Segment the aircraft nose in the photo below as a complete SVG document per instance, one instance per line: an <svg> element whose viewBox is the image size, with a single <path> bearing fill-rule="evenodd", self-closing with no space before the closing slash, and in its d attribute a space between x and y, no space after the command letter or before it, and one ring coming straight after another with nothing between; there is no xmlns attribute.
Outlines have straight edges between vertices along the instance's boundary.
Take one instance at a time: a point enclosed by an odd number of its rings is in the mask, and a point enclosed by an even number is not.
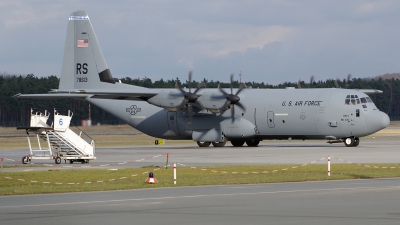
<svg viewBox="0 0 400 225"><path fill-rule="evenodd" d="M381 123L382 121L382 126L383 128L381 129L388 127L390 123L390 119L388 115L386 113L380 112L384 115L380 116L382 117Z"/></svg>
<svg viewBox="0 0 400 225"><path fill-rule="evenodd" d="M383 112L380 111L374 114L376 115L372 118L371 123L372 127L371 128L376 131L375 132L385 128L389 126L390 122L390 120L387 114Z"/></svg>

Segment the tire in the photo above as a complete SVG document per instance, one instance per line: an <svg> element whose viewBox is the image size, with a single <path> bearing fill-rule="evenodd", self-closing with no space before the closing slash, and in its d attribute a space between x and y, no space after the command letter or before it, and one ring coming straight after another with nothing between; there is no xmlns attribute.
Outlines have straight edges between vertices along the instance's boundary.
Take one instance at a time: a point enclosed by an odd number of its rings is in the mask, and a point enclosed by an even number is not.
<svg viewBox="0 0 400 225"><path fill-rule="evenodd" d="M197 141L198 146L201 147L209 147L211 143L212 142L203 142Z"/></svg>
<svg viewBox="0 0 400 225"><path fill-rule="evenodd" d="M68 161L70 162L68 163L73 164L74 161L72 159Z"/></svg>
<svg viewBox="0 0 400 225"><path fill-rule="evenodd" d="M22 164L27 164L28 161L26 156L22 157Z"/></svg>
<svg viewBox="0 0 400 225"><path fill-rule="evenodd" d="M355 141L352 147L357 147L359 145L360 141L361 140L357 137L354 138Z"/></svg>
<svg viewBox="0 0 400 225"><path fill-rule="evenodd" d="M247 140L246 143L249 147L257 147L260 141L258 140Z"/></svg>
<svg viewBox="0 0 400 225"><path fill-rule="evenodd" d="M222 141L224 142L212 142L212 145L215 147L224 147L224 146L226 143L226 141Z"/></svg>
<svg viewBox="0 0 400 225"><path fill-rule="evenodd" d="M55 159L55 164L61 164L61 159L58 155Z"/></svg>
<svg viewBox="0 0 400 225"><path fill-rule="evenodd" d="M242 147L244 145L245 141L241 140L232 140L230 141L233 146L236 147Z"/></svg>
<svg viewBox="0 0 400 225"><path fill-rule="evenodd" d="M354 137L347 137L349 138L345 138L344 143L346 147L353 147L355 143L355 141Z"/></svg>

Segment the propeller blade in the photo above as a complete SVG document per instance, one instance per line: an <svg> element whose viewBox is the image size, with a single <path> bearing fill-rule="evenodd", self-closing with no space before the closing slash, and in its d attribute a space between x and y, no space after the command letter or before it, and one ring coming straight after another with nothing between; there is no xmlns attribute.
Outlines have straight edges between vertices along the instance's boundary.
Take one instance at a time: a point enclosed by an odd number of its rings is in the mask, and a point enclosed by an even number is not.
<svg viewBox="0 0 400 225"><path fill-rule="evenodd" d="M247 88L246 84L244 83L240 83L239 86L240 90L241 89Z"/></svg>
<svg viewBox="0 0 400 225"><path fill-rule="evenodd" d="M338 83L338 79L337 77L334 81L334 84L336 88L340 88L339 84Z"/></svg>
<svg viewBox="0 0 400 225"><path fill-rule="evenodd" d="M203 82L198 84L198 88L195 90L194 94L195 94L201 89L205 88L205 84Z"/></svg>
<svg viewBox="0 0 400 225"><path fill-rule="evenodd" d="M230 84L231 94L233 94L233 83L232 85L233 79L233 72L230 76Z"/></svg>
<svg viewBox="0 0 400 225"><path fill-rule="evenodd" d="M191 83L192 75L192 71L190 71L189 70L187 83L188 87L190 93L191 91Z"/></svg>
<svg viewBox="0 0 400 225"><path fill-rule="evenodd" d="M244 105L239 102L238 101L235 105L239 107L244 111L246 111L245 107L243 106Z"/></svg>
<svg viewBox="0 0 400 225"><path fill-rule="evenodd" d="M351 74L348 74L346 78L346 90L348 88L348 84L350 80L351 76Z"/></svg>
<svg viewBox="0 0 400 225"><path fill-rule="evenodd" d="M202 103L195 101L197 102L192 103L195 107L201 110L205 109L204 108L201 104Z"/></svg>
<svg viewBox="0 0 400 225"><path fill-rule="evenodd" d="M234 105L232 105L231 110L231 115L232 123L233 123L235 119L234 114L235 116L235 109Z"/></svg>
<svg viewBox="0 0 400 225"><path fill-rule="evenodd" d="M235 95L238 95L241 91L245 89L243 86L242 88L241 88L237 91Z"/></svg>
<svg viewBox="0 0 400 225"><path fill-rule="evenodd" d="M192 123L193 119L193 110L191 102L188 106L188 112L189 116L188 114L189 118L189 123Z"/></svg>
<svg viewBox="0 0 400 225"><path fill-rule="evenodd" d="M297 83L298 89L299 89L303 88L301 86L301 82L300 84L301 80L299 79Z"/></svg>
<svg viewBox="0 0 400 225"><path fill-rule="evenodd" d="M198 84L198 88L206 88L206 84L203 82L202 82Z"/></svg>
<svg viewBox="0 0 400 225"><path fill-rule="evenodd" d="M224 105L219 109L220 111L220 113L222 113L227 110L228 106L229 107L231 103L230 101L226 101Z"/></svg>
<svg viewBox="0 0 400 225"><path fill-rule="evenodd" d="M220 92L222 92L224 96L228 96L228 93L224 91L224 90L220 88L220 84L218 84L218 88Z"/></svg>
<svg viewBox="0 0 400 225"><path fill-rule="evenodd" d="M308 88L312 87L311 86L314 81L314 76L312 75L311 74Z"/></svg>

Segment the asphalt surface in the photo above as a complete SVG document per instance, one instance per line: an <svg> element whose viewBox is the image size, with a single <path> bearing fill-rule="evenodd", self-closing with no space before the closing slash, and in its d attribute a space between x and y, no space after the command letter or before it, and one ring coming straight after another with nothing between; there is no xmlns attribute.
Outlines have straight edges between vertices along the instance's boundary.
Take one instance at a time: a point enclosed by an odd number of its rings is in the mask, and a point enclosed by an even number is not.
<svg viewBox="0 0 400 225"><path fill-rule="evenodd" d="M400 224L400 179L374 179L372 180L358 180L270 184L188 187L119 191L61 194L0 197L0 221L2 225L27 224L33 225L54 224L93 224L97 225L122 224L238 224L364 224Z"/></svg>
<svg viewBox="0 0 400 225"><path fill-rule="evenodd" d="M38 195L12 196L0 197L0 225L17 224L92 224L100 225L107 224L400 224L400 179L376 179L272 184L184 187L119 191ZM332 163L345 163L339 159L357 163L400 163L399 141L370 140L361 142L358 148L348 148L340 144L328 144L316 141L296 142L285 141L279 142L262 142L259 148L246 147L200 148L194 145L162 146L145 146L98 148L96 152L97 160L88 164L61 164L56 166L60 169L70 169L72 165L78 168L105 168L138 167L152 165L164 166L166 162L166 152L170 155L169 162L176 162L187 165L246 164L302 164L311 162L326 163L325 159L317 161L331 154ZM0 150L0 156L7 159L3 165L11 166L20 164L19 159L28 153L26 149L4 150ZM36 160L38 167L26 166L15 168L4 168L3 171L14 170L47 170L55 163L51 160ZM44 167L41 163L49 164Z"/></svg>
<svg viewBox="0 0 400 225"><path fill-rule="evenodd" d="M97 159L87 164L73 163L75 164L63 164L55 165L53 160L32 160L35 167L28 165L22 166L21 162L21 158L29 153L29 150L23 149L0 150L0 157L5 158L3 166L18 166L18 168L6 168L2 171L45 170L49 167L56 167L59 169L84 168L106 168L137 167L153 165L158 166L165 166L166 160L166 154L169 153L169 163L175 162L189 166L210 165L255 164L303 164L312 162L331 155L331 163L345 163L339 159L357 163L400 163L400 150L399 152L400 141L388 140L362 140L358 147L345 147L342 143L334 144L328 144L322 141L311 141L299 142L291 141L271 142L265 141L261 143L259 147L233 147L228 145L222 148L209 147L207 148L200 148L194 143L190 145L139 146L123 147L112 147L96 148L96 155ZM325 161L319 161L315 163L328 163Z"/></svg>

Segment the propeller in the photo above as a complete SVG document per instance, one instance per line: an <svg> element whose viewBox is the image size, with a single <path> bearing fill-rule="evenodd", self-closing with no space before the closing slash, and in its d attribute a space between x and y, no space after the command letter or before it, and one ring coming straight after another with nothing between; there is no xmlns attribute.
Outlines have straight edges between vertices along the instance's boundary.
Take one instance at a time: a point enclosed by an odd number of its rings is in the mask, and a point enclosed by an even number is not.
<svg viewBox="0 0 400 225"><path fill-rule="evenodd" d="M188 76L187 84L189 91L189 92L186 91L181 88L176 82L175 87L183 94L184 98L180 106L180 110L181 109L185 107L186 104L188 108L189 120L190 124L192 122L193 112L193 106L194 106L200 109L203 109L203 106L196 100L200 97L196 94L200 89L205 88L205 84L203 82L199 84L198 85L197 89L192 93L191 91L192 71L189 71Z"/></svg>
<svg viewBox="0 0 400 225"><path fill-rule="evenodd" d="M233 78L233 74L231 74L230 77L230 90L231 90L230 94L221 89L220 84L218 86L219 91L223 94L226 99L226 101L224 105L219 109L222 111L226 111L230 106L231 112L232 123L234 121L235 107L235 105L239 107L244 111L245 111L245 107L238 101L240 101L240 97L238 95L242 90L246 88L246 85L244 84L240 84L239 89L236 93L237 94L233 94L233 84L232 86Z"/></svg>

